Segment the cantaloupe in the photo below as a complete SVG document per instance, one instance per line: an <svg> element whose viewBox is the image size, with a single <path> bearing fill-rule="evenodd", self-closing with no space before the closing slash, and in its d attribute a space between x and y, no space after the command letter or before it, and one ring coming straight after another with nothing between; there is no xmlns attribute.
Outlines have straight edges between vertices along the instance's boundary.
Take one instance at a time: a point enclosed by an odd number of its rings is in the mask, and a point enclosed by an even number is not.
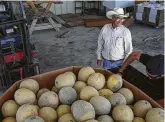
<svg viewBox="0 0 165 122"><path fill-rule="evenodd" d="M36 95L34 94L35 93L30 90L26 88L21 88L17 90L14 95L15 100L19 105L28 104L33 104L36 100Z"/></svg>
<svg viewBox="0 0 165 122"><path fill-rule="evenodd" d="M94 73L92 74L91 74L87 81L87 83L88 85L93 87L98 90L102 89L104 87L105 83L105 78L103 74L99 73Z"/></svg>
<svg viewBox="0 0 165 122"><path fill-rule="evenodd" d="M134 104L133 109L134 113L136 117L142 117L142 118L146 116L147 112L152 108L151 104L147 101L145 100L142 100L138 101Z"/></svg>
<svg viewBox="0 0 165 122"><path fill-rule="evenodd" d="M125 97L127 105L128 104L132 104L132 103L134 99L134 95L133 95L132 91L127 88L122 88L117 92L123 95Z"/></svg>
<svg viewBox="0 0 165 122"><path fill-rule="evenodd" d="M75 101L76 101L77 97L77 95L76 90L71 87L64 87L60 89L59 94L59 98L61 103L70 105L71 104Z"/></svg>
<svg viewBox="0 0 165 122"><path fill-rule="evenodd" d="M19 122L24 122L28 117L33 116L37 116L38 114L37 108L33 105L25 104L20 107L19 108L16 114L16 121Z"/></svg>
<svg viewBox="0 0 165 122"><path fill-rule="evenodd" d="M33 105L37 105L38 104L38 100L36 99L34 103L33 104Z"/></svg>
<svg viewBox="0 0 165 122"><path fill-rule="evenodd" d="M144 119L139 117L135 117L133 121L134 122L145 122L145 120Z"/></svg>
<svg viewBox="0 0 165 122"><path fill-rule="evenodd" d="M99 90L99 95L104 97L108 99L113 93L111 90L107 89L103 89Z"/></svg>
<svg viewBox="0 0 165 122"><path fill-rule="evenodd" d="M37 94L37 96L38 100L40 96L44 93L48 91L50 91L50 90L46 88L43 88L39 90Z"/></svg>
<svg viewBox="0 0 165 122"><path fill-rule="evenodd" d="M95 112L94 108L90 103L83 100L77 100L79 101L74 102L71 107L71 109L73 116L74 117L76 121L85 121L90 119L94 119L95 117Z"/></svg>
<svg viewBox="0 0 165 122"><path fill-rule="evenodd" d="M126 105L123 104L115 106L112 112L113 119L118 122L118 121L121 122L119 121L123 122L121 121L126 122L132 122L134 118L134 116L133 111Z"/></svg>
<svg viewBox="0 0 165 122"><path fill-rule="evenodd" d="M112 118L113 117L111 117L108 115L102 115L100 116L96 119L100 122L114 122Z"/></svg>
<svg viewBox="0 0 165 122"><path fill-rule="evenodd" d="M78 74L78 80L81 81L87 82L88 79L91 74L95 73L94 69L90 67L84 67L82 68L81 68Z"/></svg>
<svg viewBox="0 0 165 122"><path fill-rule="evenodd" d="M58 93L59 89L55 86L53 86L51 90L51 91L55 91L53 92Z"/></svg>
<svg viewBox="0 0 165 122"><path fill-rule="evenodd" d="M118 93L113 93L109 98L109 100L111 104L113 107L120 104L126 104L126 100L124 96L122 94Z"/></svg>
<svg viewBox="0 0 165 122"><path fill-rule="evenodd" d="M26 122L45 122L41 117L37 116L32 116L28 117L25 121Z"/></svg>
<svg viewBox="0 0 165 122"><path fill-rule="evenodd" d="M83 88L88 85L84 82L82 81L77 81L74 86L74 88L76 91L78 95L82 89Z"/></svg>
<svg viewBox="0 0 165 122"><path fill-rule="evenodd" d="M76 79L76 77L74 73L70 72L65 72L65 73L58 75L55 80L55 85L57 89L59 89L63 87L73 87L75 83Z"/></svg>
<svg viewBox="0 0 165 122"><path fill-rule="evenodd" d="M122 86L123 82L122 77L121 76L117 74L115 74L111 75L108 79L107 84L108 89L109 89L114 92L118 91Z"/></svg>
<svg viewBox="0 0 165 122"><path fill-rule="evenodd" d="M13 117L8 117L3 120L1 121L4 122L16 122L16 119Z"/></svg>
<svg viewBox="0 0 165 122"><path fill-rule="evenodd" d="M154 108L150 109L147 113L145 118L146 122L164 122L164 110L160 108Z"/></svg>
<svg viewBox="0 0 165 122"><path fill-rule="evenodd" d="M72 114L70 113L66 113L68 114L65 114L59 118L58 122L76 122Z"/></svg>
<svg viewBox="0 0 165 122"><path fill-rule="evenodd" d="M57 119L57 113L53 108L49 107L44 107L40 109L39 112L39 116L46 122L55 122Z"/></svg>
<svg viewBox="0 0 165 122"><path fill-rule="evenodd" d="M16 115L17 109L18 111L19 105L13 100L9 100L5 102L2 106L2 113L3 117L15 117Z"/></svg>
<svg viewBox="0 0 165 122"><path fill-rule="evenodd" d="M39 85L37 81L33 79L27 79L23 80L20 84L20 88L26 88L34 92L35 93L37 93L39 89Z"/></svg>
<svg viewBox="0 0 165 122"><path fill-rule="evenodd" d="M90 86L87 86L83 88L80 93L80 99L88 101L92 98L91 97L95 96L99 96L99 95L98 91L94 88Z"/></svg>
<svg viewBox="0 0 165 122"><path fill-rule="evenodd" d="M126 105L131 108L132 111L133 109L133 105Z"/></svg>
<svg viewBox="0 0 165 122"><path fill-rule="evenodd" d="M73 76L74 80L75 82L76 80L76 75L72 72L65 72L64 74Z"/></svg>
<svg viewBox="0 0 165 122"><path fill-rule="evenodd" d="M105 98L101 96L95 96L90 99L90 103L91 103L95 110L95 113L98 115L102 115L109 114L109 113L111 109L111 105L109 101Z"/></svg>
<svg viewBox="0 0 165 122"><path fill-rule="evenodd" d="M63 115L69 113L71 113L71 107L68 105L61 105L57 108L56 112L57 111L58 118L59 118Z"/></svg>
<svg viewBox="0 0 165 122"><path fill-rule="evenodd" d="M55 109L56 109L59 103L59 99L57 94L56 93L52 91L48 91L48 92L43 93L40 97L38 101L39 108L40 107L51 107Z"/></svg>
<svg viewBox="0 0 165 122"><path fill-rule="evenodd" d="M99 122L99 121L92 119L93 120L88 120L84 122Z"/></svg>
<svg viewBox="0 0 165 122"><path fill-rule="evenodd" d="M38 105L34 105L36 108L39 113L39 111L40 109Z"/></svg>

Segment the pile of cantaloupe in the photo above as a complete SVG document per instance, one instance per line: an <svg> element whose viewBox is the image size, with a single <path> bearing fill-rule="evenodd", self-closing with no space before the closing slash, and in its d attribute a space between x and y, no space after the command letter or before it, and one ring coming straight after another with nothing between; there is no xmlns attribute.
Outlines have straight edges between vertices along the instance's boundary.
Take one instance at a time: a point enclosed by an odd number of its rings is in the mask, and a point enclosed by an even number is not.
<svg viewBox="0 0 165 122"><path fill-rule="evenodd" d="M32 79L27 79L22 81L19 88L14 95L14 100L9 100L4 103L1 109L4 120L1 122L164 122L164 110L157 108L153 108L149 102L145 100L135 101L133 93L128 88L122 88L123 81L121 77L117 74L111 75L107 80L103 74L95 72L93 68L89 67L83 67L79 72L77 77L73 72L67 72L60 75L56 77L54 86L52 86L52 89L45 88L39 89L39 85L38 82Z"/></svg>

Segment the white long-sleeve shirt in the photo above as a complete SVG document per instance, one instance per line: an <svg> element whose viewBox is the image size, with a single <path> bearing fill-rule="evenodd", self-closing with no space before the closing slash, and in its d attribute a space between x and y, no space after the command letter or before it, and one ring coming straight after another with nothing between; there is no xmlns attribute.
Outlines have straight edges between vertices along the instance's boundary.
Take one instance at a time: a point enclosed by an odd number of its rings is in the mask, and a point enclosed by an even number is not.
<svg viewBox="0 0 165 122"><path fill-rule="evenodd" d="M98 38L98 44L97 55L97 59L101 59L104 58L104 59L116 61L117 60L124 59L124 60L131 54L133 49L132 44L132 39L131 34L129 30L129 29L124 26L123 25L114 29L111 24L106 24L102 29Z"/></svg>

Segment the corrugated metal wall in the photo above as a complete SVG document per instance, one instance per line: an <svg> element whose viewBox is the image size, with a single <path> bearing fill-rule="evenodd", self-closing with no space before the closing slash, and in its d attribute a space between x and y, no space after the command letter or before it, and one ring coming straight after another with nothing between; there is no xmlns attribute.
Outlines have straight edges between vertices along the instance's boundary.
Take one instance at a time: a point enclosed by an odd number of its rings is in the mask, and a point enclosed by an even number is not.
<svg viewBox="0 0 165 122"><path fill-rule="evenodd" d="M63 1L63 3L61 4L52 4L51 8L50 9L53 13L57 15L71 13L75 13L75 9L73 8L75 8L75 4L74 1ZM46 2L43 6L45 7L46 6Z"/></svg>
<svg viewBox="0 0 165 122"><path fill-rule="evenodd" d="M63 1L63 3L61 4L53 4L50 10L55 14L57 15L71 13L75 13L75 2L73 1ZM81 7L81 2L77 2L76 5L77 7ZM81 13L81 10L78 10L77 8L76 13ZM101 9L104 9L103 5L102 4ZM92 3L91 7L95 6L93 4ZM46 4L45 4L42 6L46 6Z"/></svg>
<svg viewBox="0 0 165 122"><path fill-rule="evenodd" d="M75 4L74 1L63 1L63 4L53 4L51 8L51 11L55 14L57 15L71 13L75 13L75 8L74 10L75 6L74 8Z"/></svg>

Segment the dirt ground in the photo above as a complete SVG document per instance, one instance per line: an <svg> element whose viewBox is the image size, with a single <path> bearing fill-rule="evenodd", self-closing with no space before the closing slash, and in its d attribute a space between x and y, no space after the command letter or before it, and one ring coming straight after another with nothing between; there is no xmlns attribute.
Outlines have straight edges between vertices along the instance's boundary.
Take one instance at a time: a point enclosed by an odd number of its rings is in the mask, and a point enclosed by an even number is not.
<svg viewBox="0 0 165 122"><path fill-rule="evenodd" d="M78 27L66 28L61 28L59 32L57 32L53 30L46 30L34 32L32 41L35 45L38 52L38 57L40 65L41 71L42 73L45 72L61 68L75 65L78 66L78 65L85 66L98 67L96 63L96 56L97 42L98 36L100 32L100 28L95 27L91 27L77 26ZM164 28L162 27L158 29L155 29L151 27L145 26L141 24L136 23L129 27L129 28L131 32L133 45L134 50L140 50L145 53L153 55L158 54L163 54L164 52ZM141 64L135 61L132 65L138 69L140 71L145 74L145 67ZM62 37L59 36L64 33L66 32L66 34Z"/></svg>

